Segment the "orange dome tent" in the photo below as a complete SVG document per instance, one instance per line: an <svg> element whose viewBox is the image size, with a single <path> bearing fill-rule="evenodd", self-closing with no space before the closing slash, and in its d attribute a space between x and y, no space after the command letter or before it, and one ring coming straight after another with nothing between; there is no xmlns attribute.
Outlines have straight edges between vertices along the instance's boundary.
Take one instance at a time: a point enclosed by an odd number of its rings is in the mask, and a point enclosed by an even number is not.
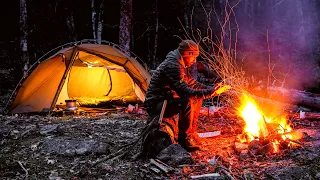
<svg viewBox="0 0 320 180"><path fill-rule="evenodd" d="M82 41L71 43L61 46L59 51L57 48L38 60L28 71L28 75L22 79L11 97L11 105L8 109L9 113L47 112L51 112L55 106L65 104L65 100L73 99L82 104L98 104L102 102L113 101L144 101L147 88L150 80L150 76L147 70L137 58L132 58L132 54L128 55L118 46L112 43L102 40L102 44L96 44L94 40L82 40ZM50 54L54 54L48 58L44 58Z"/></svg>

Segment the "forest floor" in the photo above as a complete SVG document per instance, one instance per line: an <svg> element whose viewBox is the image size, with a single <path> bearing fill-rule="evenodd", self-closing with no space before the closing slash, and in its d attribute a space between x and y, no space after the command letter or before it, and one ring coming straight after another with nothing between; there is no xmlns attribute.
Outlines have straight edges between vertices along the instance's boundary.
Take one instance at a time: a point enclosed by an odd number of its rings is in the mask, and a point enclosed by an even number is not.
<svg viewBox="0 0 320 180"><path fill-rule="evenodd" d="M219 136L204 139L204 144L201 151L190 152L194 162L194 166L174 167L175 172L171 174L157 174L150 170L149 160L133 160L128 157L103 161L97 165L86 170L84 174L79 175L79 171L83 169L86 165L91 164L105 157L110 153L117 151L122 146L135 139L146 125L147 116L143 114L136 114L118 110L117 112L106 112L86 113L70 115L49 116L31 115L0 115L0 179L191 179L198 175L213 173L219 173L220 177L208 178L206 179L320 179L320 119L307 120L307 119L292 118L291 122L294 128L305 132L305 138L300 140L301 143L276 153L257 156L240 155L234 148L234 143L244 127L243 121L228 115L222 111L217 111L214 116L202 113L199 120L199 132L222 131ZM136 147L130 155L134 155L140 148ZM212 163L213 159L217 163Z"/></svg>

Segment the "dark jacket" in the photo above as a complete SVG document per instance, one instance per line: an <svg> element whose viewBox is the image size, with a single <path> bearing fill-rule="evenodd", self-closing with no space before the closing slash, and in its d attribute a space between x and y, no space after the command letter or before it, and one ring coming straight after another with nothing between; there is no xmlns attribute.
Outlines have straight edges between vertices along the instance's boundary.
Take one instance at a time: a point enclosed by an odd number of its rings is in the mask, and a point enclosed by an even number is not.
<svg viewBox="0 0 320 180"><path fill-rule="evenodd" d="M155 105L161 101L165 100L169 100L175 98L206 98L210 97L213 91L213 88L202 84L193 79L189 68L185 67L184 62L178 50L177 49L168 53L165 60L159 65L153 73L148 89L146 93L146 98L145 103L146 107Z"/></svg>
<svg viewBox="0 0 320 180"><path fill-rule="evenodd" d="M198 82L205 83L214 83L214 79L217 78L217 74L213 71L206 65L202 62L198 61L197 62L193 64L190 68L190 72L191 72L193 78L197 80Z"/></svg>

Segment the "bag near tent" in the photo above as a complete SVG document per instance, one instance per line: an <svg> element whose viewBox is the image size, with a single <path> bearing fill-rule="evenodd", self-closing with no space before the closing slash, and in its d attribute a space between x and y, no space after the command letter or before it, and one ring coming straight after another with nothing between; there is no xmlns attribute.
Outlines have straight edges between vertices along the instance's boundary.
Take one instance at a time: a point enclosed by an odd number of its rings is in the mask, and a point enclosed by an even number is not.
<svg viewBox="0 0 320 180"><path fill-rule="evenodd" d="M128 103L144 102L146 91L150 80L150 76L145 68L137 59L133 58L122 51L120 47L105 41L101 44L95 44L88 41L80 41L80 42L69 45L43 61L35 63L38 64L28 76L21 80L14 93L15 98L12 103L8 113L50 112L58 105L65 105L66 100L75 100L81 105L96 105L107 102L114 101Z"/></svg>

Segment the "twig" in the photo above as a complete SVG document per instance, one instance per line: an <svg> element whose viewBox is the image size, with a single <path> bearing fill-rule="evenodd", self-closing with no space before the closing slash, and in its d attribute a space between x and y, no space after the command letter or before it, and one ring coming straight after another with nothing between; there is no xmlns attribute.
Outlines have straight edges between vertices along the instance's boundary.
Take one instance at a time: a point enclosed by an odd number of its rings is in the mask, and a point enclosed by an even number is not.
<svg viewBox="0 0 320 180"><path fill-rule="evenodd" d="M196 165L188 164L181 164L183 165L178 165L178 167L198 167L207 166L207 164L194 164Z"/></svg>
<svg viewBox="0 0 320 180"><path fill-rule="evenodd" d="M233 176L228 172L224 169L222 167L221 170L226 176L232 180L234 180Z"/></svg>
<svg viewBox="0 0 320 180"><path fill-rule="evenodd" d="M23 170L25 173L25 179L29 178L28 177L28 170L24 167L20 161L17 161L19 165Z"/></svg>
<svg viewBox="0 0 320 180"><path fill-rule="evenodd" d="M287 137L288 141L298 144L302 146L304 146L304 144L296 140L293 140L288 138Z"/></svg>
<svg viewBox="0 0 320 180"><path fill-rule="evenodd" d="M282 3L284 0L282 0L273 6L271 7L273 8L278 5Z"/></svg>
<svg viewBox="0 0 320 180"><path fill-rule="evenodd" d="M166 174L169 173L173 172L174 170L174 169L166 164L165 164L162 162L158 160L152 159L150 159L150 164L154 165L155 166Z"/></svg>
<svg viewBox="0 0 320 180"><path fill-rule="evenodd" d="M218 168L220 168L220 169L226 176L232 180L235 180L233 176L232 177L231 172L227 172L230 171L218 162L217 163Z"/></svg>
<svg viewBox="0 0 320 180"><path fill-rule="evenodd" d="M200 179L205 178L203 179L209 178L207 179L218 177L220 177L220 174L218 173L211 173L207 174L197 175L191 176L191 179Z"/></svg>

